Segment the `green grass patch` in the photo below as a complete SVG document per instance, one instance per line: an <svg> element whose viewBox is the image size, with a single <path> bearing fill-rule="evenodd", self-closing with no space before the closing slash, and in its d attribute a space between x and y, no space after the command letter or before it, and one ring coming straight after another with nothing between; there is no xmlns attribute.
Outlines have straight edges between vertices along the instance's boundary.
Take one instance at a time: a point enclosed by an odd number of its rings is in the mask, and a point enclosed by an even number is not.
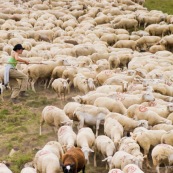
<svg viewBox="0 0 173 173"><path fill-rule="evenodd" d="M173 14L173 0L146 0L145 5L144 3L145 8L146 6L148 10L159 10L165 12L163 13Z"/></svg>

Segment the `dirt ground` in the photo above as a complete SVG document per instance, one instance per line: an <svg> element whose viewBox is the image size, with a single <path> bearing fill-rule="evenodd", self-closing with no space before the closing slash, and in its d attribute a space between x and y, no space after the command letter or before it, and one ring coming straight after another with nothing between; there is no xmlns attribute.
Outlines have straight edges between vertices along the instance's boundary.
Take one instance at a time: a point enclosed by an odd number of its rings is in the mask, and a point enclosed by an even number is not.
<svg viewBox="0 0 173 173"><path fill-rule="evenodd" d="M29 96L26 100L22 99L20 104L14 105L9 102L10 96L11 91L5 91L4 96L6 102L0 102L0 152L0 161L5 160L10 164L10 169L15 173L19 173L23 167L25 163L32 161L33 158L36 152L44 146L48 141L53 140L57 140L57 136L51 127L45 124L43 125L42 132L42 136L39 136L39 122L42 109L47 105L53 105L58 107L62 109L67 102L72 101L72 97L81 93L78 93L72 90L71 94L67 96L67 101L61 101L54 92L50 89L46 89L46 90L41 87L36 87L37 93L33 93L32 91L28 90ZM104 158L100 155L97 156L98 160L98 168L93 167L93 155L94 154L90 155L90 160L91 164L86 166L86 173L95 173L97 172L102 173L106 173L109 171L105 169L105 163L100 161ZM146 169L145 164L144 165L144 173L155 173L155 169ZM11 157L7 156L13 148L17 153ZM173 173L173 169L169 167L169 173ZM165 172L164 168L160 168L161 173ZM100 133L101 135L103 131L103 126Z"/></svg>

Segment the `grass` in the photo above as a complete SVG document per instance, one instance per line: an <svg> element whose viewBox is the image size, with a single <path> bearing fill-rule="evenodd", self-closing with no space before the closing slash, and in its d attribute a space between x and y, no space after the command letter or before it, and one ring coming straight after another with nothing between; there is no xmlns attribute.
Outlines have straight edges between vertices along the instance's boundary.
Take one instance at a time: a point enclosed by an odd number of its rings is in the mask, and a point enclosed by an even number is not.
<svg viewBox="0 0 173 173"><path fill-rule="evenodd" d="M163 13L173 14L173 0L146 0L145 5L144 3L145 8L146 6L148 10L159 10L165 12Z"/></svg>

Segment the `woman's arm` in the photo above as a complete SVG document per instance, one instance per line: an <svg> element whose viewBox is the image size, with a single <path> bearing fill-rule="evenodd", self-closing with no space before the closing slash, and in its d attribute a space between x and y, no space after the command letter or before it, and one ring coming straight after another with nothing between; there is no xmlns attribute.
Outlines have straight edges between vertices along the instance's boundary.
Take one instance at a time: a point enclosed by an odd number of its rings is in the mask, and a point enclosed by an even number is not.
<svg viewBox="0 0 173 173"><path fill-rule="evenodd" d="M29 64L29 62L21 58L20 59L17 53L15 53L14 56L15 59L20 62L24 62L25 64Z"/></svg>

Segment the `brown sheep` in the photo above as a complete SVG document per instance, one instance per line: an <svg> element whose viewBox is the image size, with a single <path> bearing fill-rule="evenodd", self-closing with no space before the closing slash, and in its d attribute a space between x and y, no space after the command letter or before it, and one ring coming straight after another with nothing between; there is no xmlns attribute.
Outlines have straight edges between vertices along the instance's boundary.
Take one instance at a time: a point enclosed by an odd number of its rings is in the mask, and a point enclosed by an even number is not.
<svg viewBox="0 0 173 173"><path fill-rule="evenodd" d="M76 147L75 149L75 147L70 149L63 155L62 160L62 164L63 172L66 173L70 172L71 173L77 173L81 171L81 169L83 173L85 172L85 165L86 163L84 155L81 149Z"/></svg>

